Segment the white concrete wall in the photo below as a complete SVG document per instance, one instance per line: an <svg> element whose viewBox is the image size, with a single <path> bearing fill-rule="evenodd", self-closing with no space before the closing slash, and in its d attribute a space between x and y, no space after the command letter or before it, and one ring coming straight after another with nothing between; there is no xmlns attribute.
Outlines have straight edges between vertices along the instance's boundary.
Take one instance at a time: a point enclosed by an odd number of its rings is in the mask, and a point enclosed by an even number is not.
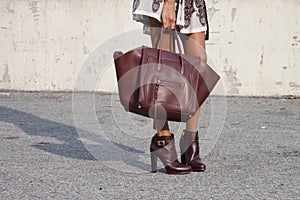
<svg viewBox="0 0 300 200"><path fill-rule="evenodd" d="M275 95L300 94L300 0L266 0L262 1L256 0L252 1L240 0L228 0L216 1L212 0L209 7L209 12L212 32L208 50L209 54L213 59L216 65L221 68L222 76L225 83L226 93L234 95Z"/></svg>
<svg viewBox="0 0 300 200"><path fill-rule="evenodd" d="M112 60L112 52L117 49L128 50L134 47L149 43L149 38L141 33L142 25L131 21L131 1L124 0L0 0L0 90L26 90L30 91L49 90L57 91L84 90L116 91L116 85ZM266 0L262 1L230 0L207 0L208 12L211 32L207 47L210 62L223 78L219 88L223 86L226 94L247 96L256 95L261 96L300 95L300 0ZM216 89L215 94L222 94L222 90Z"/></svg>

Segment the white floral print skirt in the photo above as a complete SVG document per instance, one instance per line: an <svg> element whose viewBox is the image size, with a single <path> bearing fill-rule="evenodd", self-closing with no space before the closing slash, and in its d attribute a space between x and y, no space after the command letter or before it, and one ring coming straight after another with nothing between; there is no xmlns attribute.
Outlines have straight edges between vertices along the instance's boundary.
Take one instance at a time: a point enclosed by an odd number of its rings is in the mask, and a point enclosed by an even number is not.
<svg viewBox="0 0 300 200"><path fill-rule="evenodd" d="M204 0L175 0L176 4L176 11L177 15L176 20L176 24L179 28L179 31L184 34L187 34L199 32L203 32L208 30L208 26L206 8ZM133 19L137 21L141 22L145 24L145 26L149 26L149 16L156 19L162 23L162 17L161 17L164 0L133 0Z"/></svg>

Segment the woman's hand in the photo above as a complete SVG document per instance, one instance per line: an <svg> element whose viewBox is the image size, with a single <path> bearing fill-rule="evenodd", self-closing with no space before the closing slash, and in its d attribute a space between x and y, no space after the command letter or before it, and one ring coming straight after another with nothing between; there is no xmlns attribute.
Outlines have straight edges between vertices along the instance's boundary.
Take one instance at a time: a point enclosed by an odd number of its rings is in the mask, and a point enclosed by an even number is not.
<svg viewBox="0 0 300 200"><path fill-rule="evenodd" d="M167 29L175 29L176 16L175 9L175 0L165 0L162 12L162 15L163 27Z"/></svg>

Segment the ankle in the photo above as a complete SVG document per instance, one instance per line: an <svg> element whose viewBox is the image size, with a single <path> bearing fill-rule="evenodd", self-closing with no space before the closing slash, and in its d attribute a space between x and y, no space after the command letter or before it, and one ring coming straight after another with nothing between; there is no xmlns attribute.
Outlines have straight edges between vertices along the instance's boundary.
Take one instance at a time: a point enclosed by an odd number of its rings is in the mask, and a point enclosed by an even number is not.
<svg viewBox="0 0 300 200"><path fill-rule="evenodd" d="M197 134L198 132L198 130L196 129L186 129L182 132L188 134Z"/></svg>
<svg viewBox="0 0 300 200"><path fill-rule="evenodd" d="M171 132L168 130L160 130L162 131L158 131L158 135L159 137L166 136L171 136Z"/></svg>
<svg viewBox="0 0 300 200"><path fill-rule="evenodd" d="M184 130L182 133L182 138L189 140L197 140L198 138L198 131L190 131Z"/></svg>

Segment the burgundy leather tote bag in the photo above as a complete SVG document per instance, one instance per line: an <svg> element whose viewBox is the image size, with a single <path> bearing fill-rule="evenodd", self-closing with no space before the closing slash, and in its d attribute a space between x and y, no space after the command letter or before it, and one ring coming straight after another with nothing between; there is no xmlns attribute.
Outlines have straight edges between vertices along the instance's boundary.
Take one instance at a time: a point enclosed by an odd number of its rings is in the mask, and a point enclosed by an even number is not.
<svg viewBox="0 0 300 200"><path fill-rule="evenodd" d="M171 121L185 122L194 115L197 110L209 95L220 78L214 70L198 57L182 54L179 38L176 32L176 37L179 53L175 53L163 50L144 46L136 48L124 54L118 51L114 52L114 58L120 101L126 111L149 117L154 119L154 128L156 127L155 123L156 119L170 120Z"/></svg>

